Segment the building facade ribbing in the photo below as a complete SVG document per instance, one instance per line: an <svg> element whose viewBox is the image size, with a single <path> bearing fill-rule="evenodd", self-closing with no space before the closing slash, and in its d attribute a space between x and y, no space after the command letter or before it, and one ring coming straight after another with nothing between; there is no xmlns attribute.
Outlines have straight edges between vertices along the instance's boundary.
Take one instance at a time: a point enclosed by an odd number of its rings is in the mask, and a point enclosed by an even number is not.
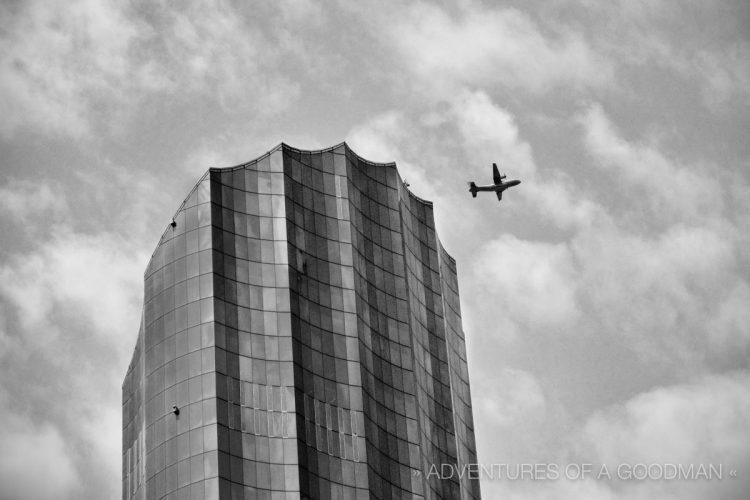
<svg viewBox="0 0 750 500"><path fill-rule="evenodd" d="M432 205L408 192L394 164L377 164L358 157L344 144L322 151L301 151L283 144L256 160L236 167L209 170L191 192L164 233L145 273L144 311L135 351L123 385L123 498L157 499L162 498L220 499L372 498L479 499L479 480L471 478L464 467L477 463L464 337L461 321L455 261L443 250L435 231ZM431 472L446 467L458 472L449 477Z"/></svg>

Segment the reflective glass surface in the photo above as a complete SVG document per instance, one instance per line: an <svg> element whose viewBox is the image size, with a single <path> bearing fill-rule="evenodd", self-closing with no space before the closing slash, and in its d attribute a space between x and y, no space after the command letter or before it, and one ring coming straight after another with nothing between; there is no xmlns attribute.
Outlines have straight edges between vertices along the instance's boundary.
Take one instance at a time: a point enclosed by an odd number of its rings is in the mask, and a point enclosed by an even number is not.
<svg viewBox="0 0 750 500"><path fill-rule="evenodd" d="M465 476L442 480L426 475L431 465L476 463L470 391L455 264L437 240L431 204L412 195L403 184L394 165L363 161L344 144L313 153L282 145L257 160L236 167L210 170L197 184L166 229L145 273L144 313L136 347L123 387L123 499L191 498L206 499L265 498L480 498L478 481Z"/></svg>

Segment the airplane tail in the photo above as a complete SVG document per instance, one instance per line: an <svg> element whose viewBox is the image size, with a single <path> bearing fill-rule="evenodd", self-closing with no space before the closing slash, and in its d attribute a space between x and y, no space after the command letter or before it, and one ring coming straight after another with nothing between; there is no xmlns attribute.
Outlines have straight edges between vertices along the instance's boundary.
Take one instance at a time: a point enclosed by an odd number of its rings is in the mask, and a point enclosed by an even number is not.
<svg viewBox="0 0 750 500"><path fill-rule="evenodd" d="M472 197L476 198L477 194L477 188L475 182L470 182L469 184L471 195L472 193Z"/></svg>

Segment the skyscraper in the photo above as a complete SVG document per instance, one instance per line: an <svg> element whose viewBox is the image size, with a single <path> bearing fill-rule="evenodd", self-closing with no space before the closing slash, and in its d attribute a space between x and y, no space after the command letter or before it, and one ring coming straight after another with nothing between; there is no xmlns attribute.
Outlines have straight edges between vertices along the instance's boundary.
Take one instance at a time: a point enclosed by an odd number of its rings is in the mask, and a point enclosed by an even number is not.
<svg viewBox="0 0 750 500"><path fill-rule="evenodd" d="M143 317L133 357L123 384L123 498L247 499L342 498L479 498L479 483L465 472L466 465L477 463L464 336L462 331L455 261L443 249L435 233L432 204L409 193L393 164L378 164L360 158L344 144L320 151L301 151L283 144L258 159L236 167L209 170L190 193L163 234L146 270Z"/></svg>

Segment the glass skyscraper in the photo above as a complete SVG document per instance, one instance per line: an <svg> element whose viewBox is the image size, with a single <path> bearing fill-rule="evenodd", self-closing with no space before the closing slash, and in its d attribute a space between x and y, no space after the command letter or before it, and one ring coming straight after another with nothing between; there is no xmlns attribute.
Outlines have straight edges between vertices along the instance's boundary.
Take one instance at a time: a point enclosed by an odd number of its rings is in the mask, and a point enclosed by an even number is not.
<svg viewBox="0 0 750 500"><path fill-rule="evenodd" d="M409 193L393 164L378 164L360 158L344 144L320 151L301 151L283 144L258 159L236 167L209 170L190 193L163 234L146 270L143 315L135 351L123 385L123 499L359 499L372 498L479 499L479 483L465 468L477 462L464 336L462 329L455 262L442 247L435 231L432 204Z"/></svg>

